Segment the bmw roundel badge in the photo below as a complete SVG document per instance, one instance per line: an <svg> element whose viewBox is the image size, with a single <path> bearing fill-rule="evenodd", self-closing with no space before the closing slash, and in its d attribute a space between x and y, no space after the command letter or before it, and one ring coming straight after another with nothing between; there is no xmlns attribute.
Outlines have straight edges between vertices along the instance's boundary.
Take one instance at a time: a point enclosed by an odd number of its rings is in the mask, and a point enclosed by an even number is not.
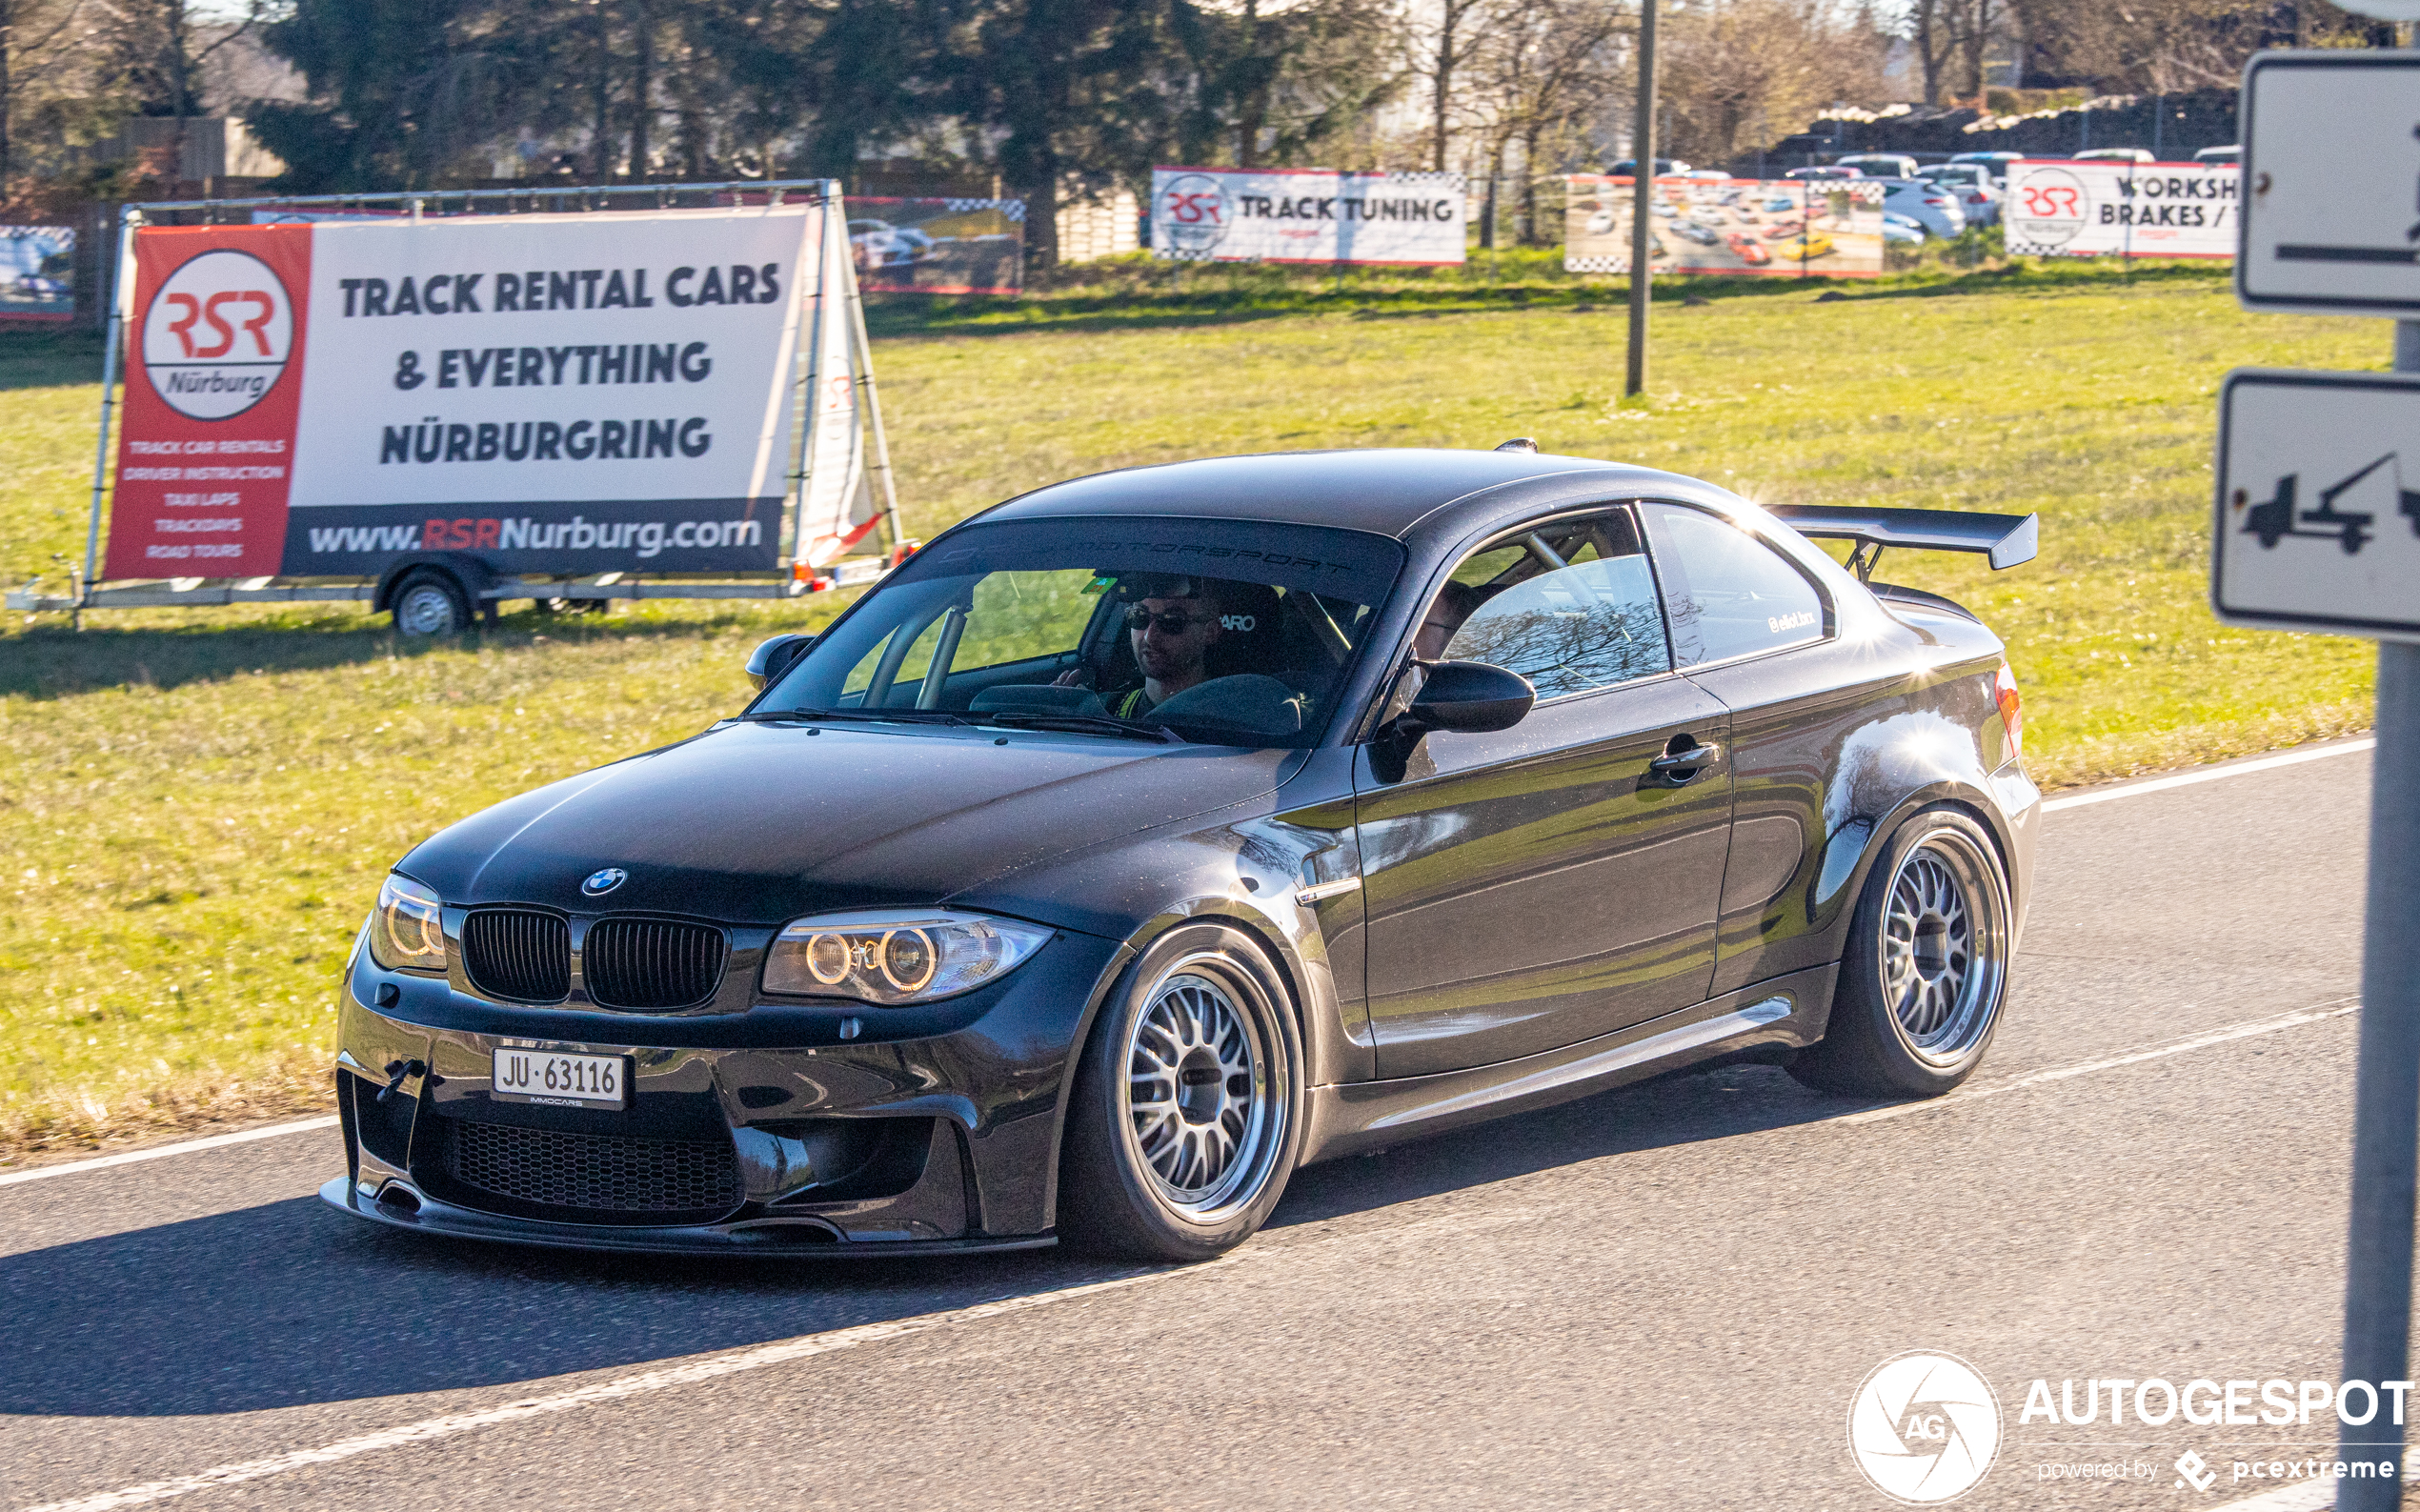
<svg viewBox="0 0 2420 1512"><path fill-rule="evenodd" d="M597 871L586 877L581 886L582 893L592 897L609 893L627 879L627 874L622 868L609 867Z"/></svg>

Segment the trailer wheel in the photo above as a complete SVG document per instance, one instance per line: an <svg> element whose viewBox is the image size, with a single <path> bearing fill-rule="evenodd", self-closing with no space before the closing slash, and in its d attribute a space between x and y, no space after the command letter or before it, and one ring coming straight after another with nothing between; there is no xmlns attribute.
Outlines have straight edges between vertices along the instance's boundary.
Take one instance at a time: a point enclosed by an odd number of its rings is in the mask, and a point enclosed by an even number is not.
<svg viewBox="0 0 2420 1512"><path fill-rule="evenodd" d="M399 635L415 637L454 635L469 627L473 615L467 594L450 575L424 569L410 574L396 586L391 600L394 627Z"/></svg>

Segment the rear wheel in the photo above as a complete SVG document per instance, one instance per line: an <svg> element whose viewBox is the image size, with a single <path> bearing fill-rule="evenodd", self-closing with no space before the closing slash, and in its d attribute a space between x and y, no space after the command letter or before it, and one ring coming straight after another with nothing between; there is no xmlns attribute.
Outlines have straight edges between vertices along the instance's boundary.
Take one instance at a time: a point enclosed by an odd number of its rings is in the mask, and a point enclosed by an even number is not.
<svg viewBox="0 0 2420 1512"><path fill-rule="evenodd" d="M1942 807L1921 811L1896 831L1870 876L1852 924L1825 1038L1798 1056L1790 1070L1799 1079L1823 1090L1867 1096L1936 1096L1959 1086L1978 1065L1997 1024L2006 993L2011 917L2007 881L1995 846L1978 822L1956 809Z"/></svg>
<svg viewBox="0 0 2420 1512"><path fill-rule="evenodd" d="M1195 925L1171 931L1145 952L1097 1022L1078 1068L1062 1155L1059 1230L1071 1243L1088 1250L1147 1260L1199 1261L1236 1246L1258 1229L1277 1203L1299 1154L1301 1139L1301 1047L1293 1006L1267 955L1248 937L1223 925Z"/></svg>
<svg viewBox="0 0 2420 1512"><path fill-rule="evenodd" d="M473 615L468 597L458 583L446 574L424 570L409 574L396 587L390 601L394 626L398 634L409 636L440 636L457 634L469 626Z"/></svg>

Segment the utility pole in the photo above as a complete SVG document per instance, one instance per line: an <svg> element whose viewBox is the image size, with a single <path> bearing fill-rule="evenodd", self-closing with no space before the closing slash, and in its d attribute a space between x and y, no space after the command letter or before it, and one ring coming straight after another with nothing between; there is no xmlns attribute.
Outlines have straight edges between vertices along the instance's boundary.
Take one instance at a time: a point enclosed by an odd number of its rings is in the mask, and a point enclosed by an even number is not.
<svg viewBox="0 0 2420 1512"><path fill-rule="evenodd" d="M1646 381L1647 336L1651 286L1652 212L1657 148L1655 123L1657 104L1655 41L1658 0L1641 0L1639 68L1633 148L1634 200L1625 397L1643 394Z"/></svg>

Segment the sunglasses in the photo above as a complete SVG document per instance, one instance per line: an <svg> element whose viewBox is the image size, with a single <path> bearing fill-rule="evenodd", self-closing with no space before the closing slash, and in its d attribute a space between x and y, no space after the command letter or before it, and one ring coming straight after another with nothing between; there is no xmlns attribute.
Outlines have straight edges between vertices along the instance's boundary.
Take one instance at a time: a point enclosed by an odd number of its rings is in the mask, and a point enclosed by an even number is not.
<svg viewBox="0 0 2420 1512"><path fill-rule="evenodd" d="M1141 631L1155 622L1161 633L1172 635L1182 635L1194 626L1210 622L1210 616L1191 616L1179 612L1162 612L1156 615L1140 604L1127 607L1124 615L1124 623L1130 631Z"/></svg>

